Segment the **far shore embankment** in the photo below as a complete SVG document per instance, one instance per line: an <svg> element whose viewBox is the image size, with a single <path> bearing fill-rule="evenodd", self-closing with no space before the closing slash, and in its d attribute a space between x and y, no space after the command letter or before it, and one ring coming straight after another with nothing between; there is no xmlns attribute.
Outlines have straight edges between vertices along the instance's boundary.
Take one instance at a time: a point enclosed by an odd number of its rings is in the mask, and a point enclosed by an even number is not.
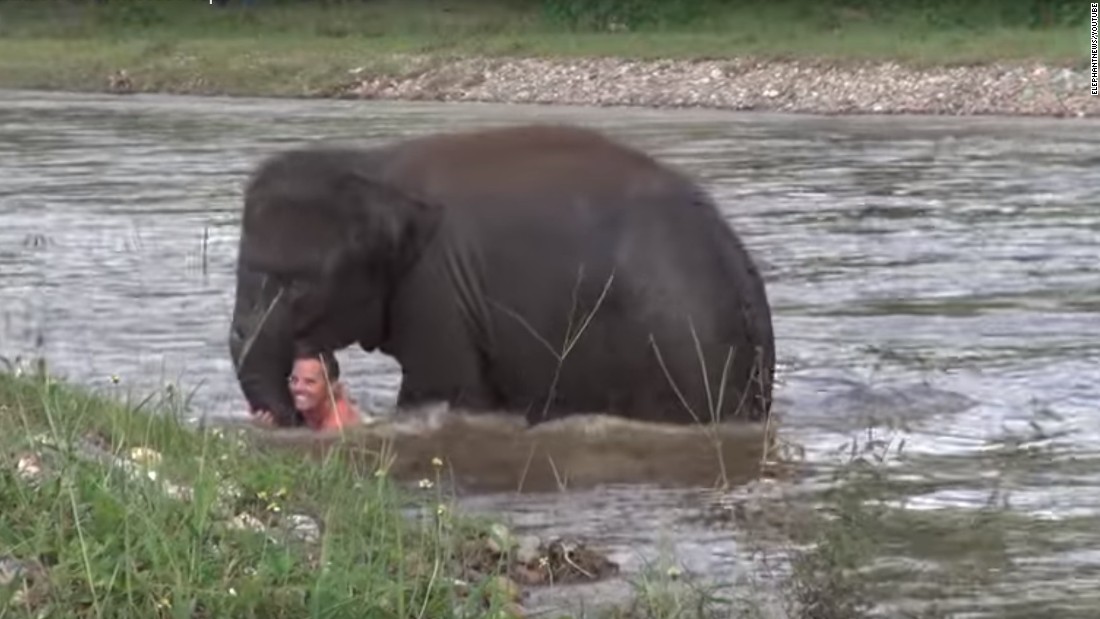
<svg viewBox="0 0 1100 619"><path fill-rule="evenodd" d="M1089 4L1065 0L1018 0L979 4L932 0L916 4L893 0L828 0L821 2L730 3L723 0L610 0L598 3L580 0L374 0L370 2L230 1L208 6L180 0L134 1L0 0L0 88L60 91L510 103L712 109L817 114L997 115L1072 118L1100 116L1100 96L1091 96Z"/></svg>
<svg viewBox="0 0 1100 619"><path fill-rule="evenodd" d="M421 57L402 59L407 66L421 68L402 75L372 75L364 71L352 71L347 82L326 94L371 99L470 101L522 103L683 107L823 114L905 114L1006 115L1068 117L1100 116L1100 97L1090 96L1088 72L1037 63L998 64L950 67L913 67L894 62L842 62L737 58L725 60L638 60L614 59L464 58L445 61Z"/></svg>
<svg viewBox="0 0 1100 619"><path fill-rule="evenodd" d="M392 54L341 70L316 71L318 77L300 81L296 90L259 84L254 76L226 79L224 69L207 78L200 67L181 71L198 59L182 54L175 58L176 70L159 72L155 67L117 67L95 79L78 80L69 88L56 83L41 85L47 89L125 93L146 92L203 95L279 96L401 101L450 101L713 109L835 115L840 114L992 115L1073 118L1100 117L1100 98L1089 95L1089 71L1032 60L962 66L919 66L892 61L783 60L763 58L635 60L620 58L558 58Z"/></svg>

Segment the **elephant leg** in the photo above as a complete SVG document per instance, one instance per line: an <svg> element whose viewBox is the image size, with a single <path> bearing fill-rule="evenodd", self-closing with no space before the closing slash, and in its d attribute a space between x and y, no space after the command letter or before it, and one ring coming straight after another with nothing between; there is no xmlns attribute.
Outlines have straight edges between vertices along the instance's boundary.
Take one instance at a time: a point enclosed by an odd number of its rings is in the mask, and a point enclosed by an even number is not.
<svg viewBox="0 0 1100 619"><path fill-rule="evenodd" d="M446 402L454 408L470 409L474 411L498 408L497 398L477 380L468 380L463 383L458 381L441 381L425 380L425 375L412 372L404 372L397 404L399 408L414 408L439 402Z"/></svg>
<svg viewBox="0 0 1100 619"><path fill-rule="evenodd" d="M401 353L395 355L402 367L402 381L397 404L401 408L412 408L438 402L447 402L453 408L468 408L476 411L499 408L500 400L488 386L481 370L482 362L478 351L461 332L447 331L438 321L423 325L414 332L401 337Z"/></svg>
<svg viewBox="0 0 1100 619"><path fill-rule="evenodd" d="M398 407L414 407L445 400L454 408L489 409L500 408L501 400L486 378L483 355L475 341L468 321L464 319L455 297L444 288L433 284L433 279L413 274L404 284L391 309L391 314L396 319L391 325L386 351L398 361L402 369L402 382L398 399Z"/></svg>
<svg viewBox="0 0 1100 619"><path fill-rule="evenodd" d="M483 375L481 356L468 335L463 332L462 325L437 314L432 320L417 320L410 313L415 309L402 315L412 320L402 320L392 334L384 351L393 356L401 366L402 380L398 398L398 407L411 408L442 401L448 402L452 407L489 408L497 406L498 400L488 387Z"/></svg>

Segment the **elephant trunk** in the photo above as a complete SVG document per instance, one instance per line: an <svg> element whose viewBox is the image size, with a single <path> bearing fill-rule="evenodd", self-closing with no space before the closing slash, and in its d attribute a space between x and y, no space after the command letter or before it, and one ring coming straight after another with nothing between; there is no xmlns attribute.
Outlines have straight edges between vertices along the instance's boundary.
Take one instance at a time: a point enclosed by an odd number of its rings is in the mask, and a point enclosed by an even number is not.
<svg viewBox="0 0 1100 619"><path fill-rule="evenodd" d="M290 308L282 288L274 285L261 275L242 268L238 269L237 299L230 330L229 349L239 385L252 411L266 410L271 412L279 426L296 426L302 424L302 418L294 406L288 387L287 379L293 366L293 335Z"/></svg>

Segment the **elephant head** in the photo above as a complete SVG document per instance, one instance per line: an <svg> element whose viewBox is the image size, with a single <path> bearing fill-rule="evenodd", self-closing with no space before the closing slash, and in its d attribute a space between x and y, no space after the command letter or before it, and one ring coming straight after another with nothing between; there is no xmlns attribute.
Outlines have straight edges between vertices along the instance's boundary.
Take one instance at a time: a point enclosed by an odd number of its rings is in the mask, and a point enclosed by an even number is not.
<svg viewBox="0 0 1100 619"><path fill-rule="evenodd" d="M302 149L279 154L262 163L246 185L237 268L236 298L228 345L241 390L252 408L270 410L280 425L296 425L302 422L292 403L287 384L296 344L317 349L336 350L357 342L368 350L383 347L387 336L388 303L402 273L415 259L430 228L432 208L380 179L377 173L378 154L348 149Z"/></svg>

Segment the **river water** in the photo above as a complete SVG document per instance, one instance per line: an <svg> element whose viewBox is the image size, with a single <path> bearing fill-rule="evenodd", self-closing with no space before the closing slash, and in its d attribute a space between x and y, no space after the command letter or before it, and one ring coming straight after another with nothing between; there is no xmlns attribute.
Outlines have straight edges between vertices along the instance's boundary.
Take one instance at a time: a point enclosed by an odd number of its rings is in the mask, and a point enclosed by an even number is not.
<svg viewBox="0 0 1100 619"><path fill-rule="evenodd" d="M242 181L259 157L315 138L380 141L433 131L541 120L573 122L601 128L695 174L711 189L763 268L775 317L780 369L777 397L784 438L806 448L808 462L824 467L844 442L872 427L905 439L904 457L889 467L892 497L905 503L882 526L895 535L881 557L922 562L924 576L899 578L882 595L888 605L931 600L952 613L989 616L1092 616L1100 600L1100 410L1100 173L1100 123L1079 120L842 118L690 111L129 96L122 97L0 92L0 357L44 355L54 370L80 382L103 385L112 374L140 393L174 381L192 389L195 414L239 418L242 405L226 351ZM753 571L742 530L703 516L713 505L713 491L634 484L551 493L477 493L462 498L467 508L500 514L521 529L574 535L608 549L630 574L668 547L685 570L721 578ZM340 355L353 395L375 409L391 407L400 378L392 359L346 350ZM995 491L1007 510L993 522L973 519Z"/></svg>

